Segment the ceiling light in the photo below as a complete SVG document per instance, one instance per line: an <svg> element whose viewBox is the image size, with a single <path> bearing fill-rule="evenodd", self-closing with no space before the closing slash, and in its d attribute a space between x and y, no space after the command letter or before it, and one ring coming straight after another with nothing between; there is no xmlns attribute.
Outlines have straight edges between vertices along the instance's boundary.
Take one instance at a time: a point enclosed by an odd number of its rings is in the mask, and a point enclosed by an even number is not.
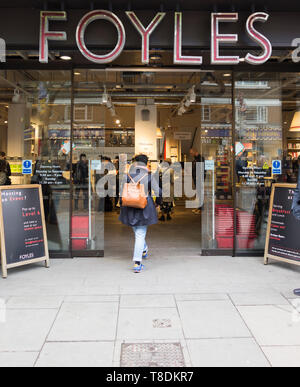
<svg viewBox="0 0 300 387"><path fill-rule="evenodd" d="M107 104L109 100L108 94L107 93L106 86L104 86L104 91L102 97L102 104Z"/></svg>
<svg viewBox="0 0 300 387"><path fill-rule="evenodd" d="M74 75L78 76L82 74L79 72L74 72Z"/></svg>
<svg viewBox="0 0 300 387"><path fill-rule="evenodd" d="M193 87L190 89L190 99L191 103L195 103L197 98L197 96L195 92L195 86L191 86Z"/></svg>
<svg viewBox="0 0 300 387"><path fill-rule="evenodd" d="M150 60L157 61L161 60L162 58L161 54L157 53L152 53L154 54L150 54Z"/></svg>
<svg viewBox="0 0 300 387"><path fill-rule="evenodd" d="M117 123L119 125L121 122L118 118L116 121L116 125Z"/></svg>
<svg viewBox="0 0 300 387"><path fill-rule="evenodd" d="M14 95L12 99L12 102L15 103L19 103L21 98L21 95L19 89L15 89L14 91Z"/></svg>
<svg viewBox="0 0 300 387"><path fill-rule="evenodd" d="M9 121L4 121L5 124L9 123L7 122Z"/></svg>
<svg viewBox="0 0 300 387"><path fill-rule="evenodd" d="M226 77L230 77L232 75L230 73L226 73L222 76Z"/></svg>
<svg viewBox="0 0 300 387"><path fill-rule="evenodd" d="M63 55L59 57L61 58L60 59L65 61L69 61L72 60L72 57L71 57L67 55Z"/></svg>

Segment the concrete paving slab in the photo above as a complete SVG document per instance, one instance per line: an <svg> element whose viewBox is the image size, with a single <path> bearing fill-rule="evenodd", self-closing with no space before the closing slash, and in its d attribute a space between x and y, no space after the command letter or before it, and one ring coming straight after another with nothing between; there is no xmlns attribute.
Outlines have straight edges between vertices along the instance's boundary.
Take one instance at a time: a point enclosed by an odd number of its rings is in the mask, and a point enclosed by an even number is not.
<svg viewBox="0 0 300 387"><path fill-rule="evenodd" d="M36 360L39 354L39 352L0 352L0 368L16 368L33 367Z"/></svg>
<svg viewBox="0 0 300 387"><path fill-rule="evenodd" d="M124 308L120 310L117 337L118 340L142 340L165 339L179 340L183 338L182 328L176 308L152 308L136 309ZM156 320L163 321L167 320L171 323L166 325L169 327L157 327Z"/></svg>
<svg viewBox="0 0 300 387"><path fill-rule="evenodd" d="M33 352L40 351L44 343L57 314L57 311L52 309L44 310L7 310L6 315L6 322L0 324L0 352L9 351L21 352L26 351Z"/></svg>
<svg viewBox="0 0 300 387"><path fill-rule="evenodd" d="M177 303L181 320L182 321L185 337L190 339L203 338L232 338L237 337L241 338L250 337L251 335L245 324L237 311L230 301L181 301Z"/></svg>
<svg viewBox="0 0 300 387"><path fill-rule="evenodd" d="M114 341L111 342L96 342L76 343L72 342L68 343L46 343L41 352L35 367L107 367L111 367L113 363Z"/></svg>
<svg viewBox="0 0 300 387"><path fill-rule="evenodd" d="M241 306L262 305L288 305L289 303L287 299L282 296L279 292L274 292L266 291L268 292L234 293L230 293L230 297L235 305Z"/></svg>
<svg viewBox="0 0 300 387"><path fill-rule="evenodd" d="M67 303L97 303L108 302L110 303L115 302L119 302L119 296L117 295L94 295L96 296L90 295L84 295L86 296L81 295L79 296L66 296L64 300Z"/></svg>
<svg viewBox="0 0 300 387"><path fill-rule="evenodd" d="M269 360L273 367L278 367L282 368L283 367L288 368L286 367L300 368L300 346L287 346L289 347L281 346L278 347L262 347L263 350L266 356Z"/></svg>
<svg viewBox="0 0 300 387"><path fill-rule="evenodd" d="M120 301L120 307L123 308L163 308L176 307L175 298L171 295L151 295L122 295Z"/></svg>
<svg viewBox="0 0 300 387"><path fill-rule="evenodd" d="M207 293L203 293L201 294L179 294L175 295L175 299L178 301L212 301L229 300L229 296L227 294L223 293L211 293L205 294Z"/></svg>
<svg viewBox="0 0 300 387"><path fill-rule="evenodd" d="M44 296L36 295L34 296L12 297L8 300L7 305L7 309L59 309L63 301L63 296Z"/></svg>
<svg viewBox="0 0 300 387"><path fill-rule="evenodd" d="M60 310L54 325L48 337L48 341L92 341L115 340L116 328L118 312L118 303L64 303Z"/></svg>
<svg viewBox="0 0 300 387"><path fill-rule="evenodd" d="M300 345L300 322L299 313L291 306L242 306L238 308L245 322L260 345L265 346L277 346Z"/></svg>
<svg viewBox="0 0 300 387"><path fill-rule="evenodd" d="M254 339L210 339L208 340L187 340L187 344L193 367L268 367L270 366L260 347L256 343Z"/></svg>

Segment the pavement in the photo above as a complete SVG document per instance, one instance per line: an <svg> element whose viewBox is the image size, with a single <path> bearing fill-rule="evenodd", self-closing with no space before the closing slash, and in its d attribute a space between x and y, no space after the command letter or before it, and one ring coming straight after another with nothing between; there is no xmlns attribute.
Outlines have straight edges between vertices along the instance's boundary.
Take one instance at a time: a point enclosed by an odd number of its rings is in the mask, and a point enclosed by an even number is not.
<svg viewBox="0 0 300 387"><path fill-rule="evenodd" d="M179 249L166 248L161 255L153 249L144 273L134 275L131 270L131 262L115 245L106 258L52 260L50 270L38 264L11 270L7 280L0 279L0 366L26 367L57 366L91 366L95 367L129 365L200 366L247 366L251 367L300 366L300 299L294 296L292 290L300 286L300 267L274 262L264 267L262 258L202 257L191 252L185 254Z"/></svg>

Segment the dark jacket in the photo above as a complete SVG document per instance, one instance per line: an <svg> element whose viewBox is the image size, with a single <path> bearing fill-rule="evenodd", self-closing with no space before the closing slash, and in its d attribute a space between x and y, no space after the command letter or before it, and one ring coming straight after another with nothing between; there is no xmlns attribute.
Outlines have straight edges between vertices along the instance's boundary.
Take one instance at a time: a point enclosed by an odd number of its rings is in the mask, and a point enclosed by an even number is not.
<svg viewBox="0 0 300 387"><path fill-rule="evenodd" d="M141 184L144 185L148 203L144 210L130 207L123 207L121 198L121 211L119 219L123 224L133 227L142 226L149 226L157 223L158 221L157 213L154 201L151 195L152 189L157 195L157 203L159 204L161 195L161 191L159 187L158 179L153 175L151 175L145 168L136 166L131 168L129 174L135 182L139 181L142 177ZM127 175L123 182L121 191L122 193L123 189L124 183L130 183L130 179Z"/></svg>
<svg viewBox="0 0 300 387"><path fill-rule="evenodd" d="M83 184L83 185L88 183L89 174L88 163L81 160L76 164L74 174L75 174L74 179L74 183L77 184Z"/></svg>

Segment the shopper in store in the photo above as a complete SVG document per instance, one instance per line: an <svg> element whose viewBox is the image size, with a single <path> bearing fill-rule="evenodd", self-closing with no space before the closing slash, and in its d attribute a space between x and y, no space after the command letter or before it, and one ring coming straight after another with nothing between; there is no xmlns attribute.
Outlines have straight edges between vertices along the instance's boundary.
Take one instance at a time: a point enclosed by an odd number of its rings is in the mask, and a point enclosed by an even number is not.
<svg viewBox="0 0 300 387"><path fill-rule="evenodd" d="M190 148L190 154L193 158L192 173L193 182L195 187L197 187L197 164L200 163L205 163L205 159L196 149L192 148ZM193 213L197 215L201 214L202 207L198 207L200 208L193 210ZM204 181L206 177L206 175L205 170L204 172Z"/></svg>
<svg viewBox="0 0 300 387"><path fill-rule="evenodd" d="M164 222L166 220L172 220L171 213L173 209L174 197L174 171L171 167L172 162L171 159L166 159L161 165L160 169L161 173L162 188L163 196L162 203L160 207L161 216L160 216L159 220Z"/></svg>
<svg viewBox="0 0 300 387"><path fill-rule="evenodd" d="M121 191L122 193L120 202L121 204L121 211L119 219L125 225L132 227L135 235L135 242L133 258L134 266L134 273L139 273L144 269L143 260L148 257L148 247L146 241L146 237L149 226L158 223L156 207L151 193L154 192L156 196L156 205L160 205L161 201L161 192L157 178L150 173L148 167L148 157L145 155L139 155L134 158L134 162L131 166L128 174L123 181ZM147 203L145 209L124 206L122 201L125 183L130 184L135 184L139 183L144 187L145 195L147 199Z"/></svg>
<svg viewBox="0 0 300 387"><path fill-rule="evenodd" d="M7 165L5 160L1 159L0 162L0 186L7 185Z"/></svg>
<svg viewBox="0 0 300 387"><path fill-rule="evenodd" d="M82 190L84 196L83 200L84 208L86 211L88 208L88 182L89 174L88 163L87 158L85 154L81 154L78 162L75 167L74 176L74 183L76 187L75 190L75 210L78 210L78 206L80 193Z"/></svg>
<svg viewBox="0 0 300 387"><path fill-rule="evenodd" d="M5 162L5 169L6 177L6 181L5 185L11 185L11 180L10 178L11 174L11 170L9 162L7 162L6 157L6 153L2 151L1 153L0 151L0 160L6 161Z"/></svg>

